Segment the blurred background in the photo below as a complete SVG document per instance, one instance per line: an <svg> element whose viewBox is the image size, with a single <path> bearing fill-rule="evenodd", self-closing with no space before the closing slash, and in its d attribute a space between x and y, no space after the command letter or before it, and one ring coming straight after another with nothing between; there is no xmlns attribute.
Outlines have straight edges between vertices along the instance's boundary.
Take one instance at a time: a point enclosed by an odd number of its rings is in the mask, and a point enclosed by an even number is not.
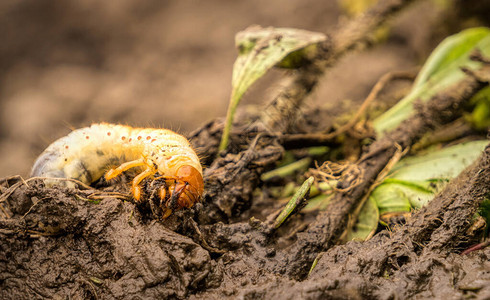
<svg viewBox="0 0 490 300"><path fill-rule="evenodd" d="M34 160L51 142L77 128L101 121L139 126L166 127L186 134L211 119L224 116L227 109L233 63L236 56L234 37L237 32L251 25L300 28L313 31L328 32L341 20L348 17L345 7L346 1L339 0L241 1L218 0L196 1L125 0L113 1L78 0L1 0L0 5L0 149L0 177L17 174L27 176ZM336 105L362 101L378 78L388 71L403 70L422 63L435 45L446 35L476 24L481 10L471 11L461 5L462 1L419 1L398 15L385 42L372 48L348 55L327 74L307 105ZM255 85L244 99L243 104L268 103L270 90L278 86L282 71L275 71Z"/></svg>

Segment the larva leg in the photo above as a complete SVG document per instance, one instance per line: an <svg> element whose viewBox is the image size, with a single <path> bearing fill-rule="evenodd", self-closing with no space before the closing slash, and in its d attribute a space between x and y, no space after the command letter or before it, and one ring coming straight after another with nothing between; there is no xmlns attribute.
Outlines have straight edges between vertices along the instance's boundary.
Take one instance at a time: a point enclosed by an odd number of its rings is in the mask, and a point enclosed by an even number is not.
<svg viewBox="0 0 490 300"><path fill-rule="evenodd" d="M162 207L163 210L162 217L164 219L168 218L171 214L174 207L180 192L176 192L176 188L177 188L176 184L178 179L176 177L160 176L154 179L157 180L164 180L168 186L166 187L160 188L159 193L158 193L161 201L165 201L166 200L167 192L167 187L169 190L170 198L169 200L175 203L166 204L170 206L168 207ZM169 185L169 182L173 182L171 183Z"/></svg>
<svg viewBox="0 0 490 300"><path fill-rule="evenodd" d="M105 180L110 180L118 176L124 172L132 168L146 165L144 159L137 159L139 160L130 161L122 164L118 167L114 169L109 170L105 175Z"/></svg>
<svg viewBox="0 0 490 300"><path fill-rule="evenodd" d="M167 208L165 208L163 213L162 218L165 219L171 215L172 211L171 209Z"/></svg>
<svg viewBox="0 0 490 300"><path fill-rule="evenodd" d="M144 178L154 175L157 171L155 169L151 167L147 167L147 169L135 177L132 182L132 190L134 198L138 201L140 200L141 194L141 188L139 185Z"/></svg>

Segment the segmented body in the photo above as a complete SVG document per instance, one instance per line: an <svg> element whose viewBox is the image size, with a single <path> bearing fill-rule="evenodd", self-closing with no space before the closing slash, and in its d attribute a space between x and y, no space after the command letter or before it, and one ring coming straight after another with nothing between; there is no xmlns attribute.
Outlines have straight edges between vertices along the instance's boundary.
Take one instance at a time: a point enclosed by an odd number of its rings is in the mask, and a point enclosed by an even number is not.
<svg viewBox="0 0 490 300"><path fill-rule="evenodd" d="M167 189L161 192L162 197L167 198L174 193L178 193L178 207L191 207L201 196L203 191L202 174L202 167L198 157L186 138L172 131L165 129L143 128L134 128L127 126L101 123L89 127L78 129L52 143L37 159L32 169L31 176L58 178L69 178L76 179L88 184L92 183L100 179L105 173L107 180L115 177L125 170L134 167L142 168L142 172L133 183L135 198L139 199L138 186L142 179L159 174L169 183ZM120 165L119 169L111 169ZM180 196L187 193L188 197Z"/></svg>

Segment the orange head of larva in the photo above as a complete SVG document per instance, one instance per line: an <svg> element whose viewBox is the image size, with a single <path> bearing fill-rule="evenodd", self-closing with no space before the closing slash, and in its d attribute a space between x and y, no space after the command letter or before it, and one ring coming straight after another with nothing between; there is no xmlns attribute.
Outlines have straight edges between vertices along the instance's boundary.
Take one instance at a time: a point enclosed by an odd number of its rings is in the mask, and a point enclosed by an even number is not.
<svg viewBox="0 0 490 300"><path fill-rule="evenodd" d="M201 199L204 191L204 187L203 178L201 174L197 169L192 166L188 165L183 165L177 170L176 175L176 180L175 187L170 192L170 205L173 206L174 205L178 208L190 208L197 202Z"/></svg>

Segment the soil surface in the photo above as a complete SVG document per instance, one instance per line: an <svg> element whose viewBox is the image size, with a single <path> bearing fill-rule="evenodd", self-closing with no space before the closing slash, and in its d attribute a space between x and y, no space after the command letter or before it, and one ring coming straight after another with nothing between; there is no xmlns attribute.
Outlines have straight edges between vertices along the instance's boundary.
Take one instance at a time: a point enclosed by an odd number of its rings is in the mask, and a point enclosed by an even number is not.
<svg viewBox="0 0 490 300"><path fill-rule="evenodd" d="M122 183L99 189L82 189L46 188L40 179L25 181L18 177L4 179L2 189L7 198L4 207L11 217L0 221L0 266L1 298L19 299L70 298L93 299L197 298L208 299L231 297L250 299L344 298L355 299L375 298L384 299L420 297L425 298L472 298L487 299L490 295L490 247L463 256L460 252L479 240L470 233L471 219L481 202L490 192L490 146L486 149L480 159L457 178L426 207L415 213L406 224L392 231L381 231L366 243L353 242L328 248L322 251L306 244L317 245L313 223L305 232L302 224L308 215L298 215L290 221L287 227L277 231L271 227L271 214L262 221L255 218L240 222L250 211L266 204L269 210L279 205L271 198L266 203L253 202L251 197L261 171L281 156L283 148L266 137L263 142L258 141L247 150L217 159L205 174L207 190L205 200L191 209L178 211L165 220L154 217L147 205L136 204L127 197L127 184ZM306 278L303 274L311 265L298 269L298 261L312 262L309 257L316 251L318 264ZM311 252L297 251L305 246ZM324 219L317 218L316 224Z"/></svg>
<svg viewBox="0 0 490 300"><path fill-rule="evenodd" d="M271 90L280 89L284 71L273 71L251 89L245 98L226 151L218 152L230 88L232 64L236 53L233 43L235 33L253 24L328 32L344 17L336 1L251 1L243 2L214 0L201 3L193 1L165 2L124 0L117 5L84 0L69 4L59 0L26 1L0 3L0 27L5 39L0 48L0 155L0 210L0 299L212 299L227 298L254 299L323 299L490 298L490 247L464 254L464 250L481 241L482 232L472 218L483 200L490 195L490 146L479 159L451 182L429 205L414 213L399 226L379 230L368 242L338 242L352 211L399 147L409 148L428 131L447 126L462 116L466 97L488 84L488 80L469 73L466 84L447 91L426 105L417 103L418 114L383 139L375 139L369 131L359 138L351 134L328 145L341 149L328 157L350 159L367 174L357 188L337 194L330 211L302 213L295 211L282 227L275 229L274 220L285 204L272 196L275 187L284 185L286 180L302 182L303 177L261 181L261 176L291 152L296 160L309 154L289 136L270 132L254 120L270 98ZM203 160L205 187L203 200L190 209L176 211L165 220L155 213L148 201L135 202L130 195L128 175L110 185L102 180L90 186L80 185L76 188L46 187L41 179L25 179L36 156L50 143L75 128L99 121L169 127L186 134ZM445 35L481 22L481 9L476 11L458 1L449 8L426 1L417 1L394 17L389 35L380 45L358 49L337 62L321 80L303 108L300 133L317 132L347 121L381 75L389 71L414 70ZM410 80L393 81L380 95L374 110L384 110L401 98L410 86ZM151 193L151 179L143 182L143 196ZM346 179L337 188L352 184ZM470 131L481 138L483 132Z"/></svg>

